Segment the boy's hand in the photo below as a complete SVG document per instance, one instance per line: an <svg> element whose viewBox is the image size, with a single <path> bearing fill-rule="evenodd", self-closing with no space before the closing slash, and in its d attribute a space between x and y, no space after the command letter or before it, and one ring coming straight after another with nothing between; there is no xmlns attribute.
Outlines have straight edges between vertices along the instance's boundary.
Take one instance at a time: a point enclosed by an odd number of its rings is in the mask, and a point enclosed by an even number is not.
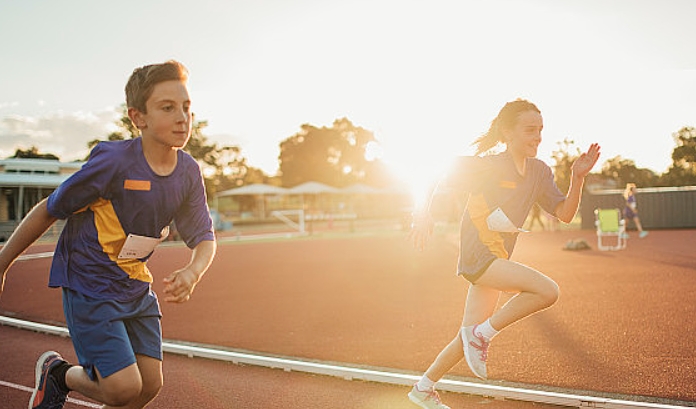
<svg viewBox="0 0 696 409"><path fill-rule="evenodd" d="M172 302L181 303L189 300L194 288L199 280L198 274L187 268L176 271L163 280L165 284L164 291L166 295L165 300L167 302Z"/></svg>

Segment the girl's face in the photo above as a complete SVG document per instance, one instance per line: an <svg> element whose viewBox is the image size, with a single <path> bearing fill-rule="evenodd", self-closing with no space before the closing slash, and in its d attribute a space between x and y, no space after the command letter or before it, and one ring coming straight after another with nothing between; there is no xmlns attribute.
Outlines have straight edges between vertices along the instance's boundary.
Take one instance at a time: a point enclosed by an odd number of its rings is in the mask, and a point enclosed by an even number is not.
<svg viewBox="0 0 696 409"><path fill-rule="evenodd" d="M539 144L541 143L541 132L543 128L543 120L541 114L532 110L519 113L515 126L509 129L504 130L505 141L507 146L507 150L515 156L519 158L536 157Z"/></svg>

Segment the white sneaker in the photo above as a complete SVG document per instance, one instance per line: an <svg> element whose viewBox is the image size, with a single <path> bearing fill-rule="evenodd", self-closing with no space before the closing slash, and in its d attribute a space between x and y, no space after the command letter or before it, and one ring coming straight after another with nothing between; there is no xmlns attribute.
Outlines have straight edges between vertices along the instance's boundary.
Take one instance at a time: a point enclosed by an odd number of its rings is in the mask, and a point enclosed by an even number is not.
<svg viewBox="0 0 696 409"><path fill-rule="evenodd" d="M412 389L408 395L409 399L415 404L425 409L450 409L450 407L443 404L440 400L439 395L435 390L431 390L421 391L414 385Z"/></svg>
<svg viewBox="0 0 696 409"><path fill-rule="evenodd" d="M460 330L462 339L464 354L468 365L474 374L481 379L487 379L487 374L486 363L487 359L488 349L490 342L485 339L481 334L476 332L477 325L465 327Z"/></svg>

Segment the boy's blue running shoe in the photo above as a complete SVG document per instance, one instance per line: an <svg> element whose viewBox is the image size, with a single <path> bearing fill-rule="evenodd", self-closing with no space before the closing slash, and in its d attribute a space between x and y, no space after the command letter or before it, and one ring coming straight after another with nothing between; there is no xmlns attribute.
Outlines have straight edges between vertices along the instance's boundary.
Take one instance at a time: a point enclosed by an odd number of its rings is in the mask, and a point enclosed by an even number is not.
<svg viewBox="0 0 696 409"><path fill-rule="evenodd" d="M51 369L55 367L64 361L59 353L52 351L48 351L41 355L37 361L35 371L36 381L36 385L29 403L28 409L62 409L65 403L68 393L60 389L55 378L50 373Z"/></svg>

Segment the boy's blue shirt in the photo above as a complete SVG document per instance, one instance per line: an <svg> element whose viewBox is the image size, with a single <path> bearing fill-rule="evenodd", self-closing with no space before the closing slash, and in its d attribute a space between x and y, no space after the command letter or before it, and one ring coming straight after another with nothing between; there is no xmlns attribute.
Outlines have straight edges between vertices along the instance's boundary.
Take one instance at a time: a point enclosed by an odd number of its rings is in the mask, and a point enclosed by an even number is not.
<svg viewBox="0 0 696 409"><path fill-rule="evenodd" d="M160 176L154 173L146 161L142 149L142 138L123 141L101 142L92 151L89 159L82 168L63 183L48 198L48 211L53 216L67 221L57 244L48 283L52 287L65 287L95 298L128 301L148 291L153 278L145 263L150 255L140 259L117 259L118 255L128 234L159 238L163 229L174 220L178 232L189 248L193 248L203 240L215 240L212 222L206 200L204 185L198 163L188 154L179 149L176 168L169 176Z"/></svg>

